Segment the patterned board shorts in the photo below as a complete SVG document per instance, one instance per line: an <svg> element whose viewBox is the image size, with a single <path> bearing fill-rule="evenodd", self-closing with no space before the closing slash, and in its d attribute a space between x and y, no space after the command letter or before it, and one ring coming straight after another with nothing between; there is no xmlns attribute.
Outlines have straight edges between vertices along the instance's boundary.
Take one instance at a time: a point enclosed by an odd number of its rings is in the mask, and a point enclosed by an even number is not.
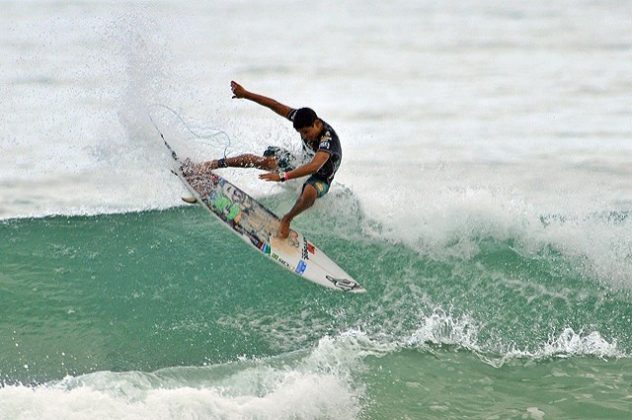
<svg viewBox="0 0 632 420"><path fill-rule="evenodd" d="M277 164L277 169L281 172L287 172L296 168L309 161L309 156L305 156L301 158L296 156L286 149L274 146L269 146L263 153L263 157L274 157ZM311 185L316 189L318 198L320 198L328 192L330 185L324 180L312 174L303 185L303 190L307 184Z"/></svg>

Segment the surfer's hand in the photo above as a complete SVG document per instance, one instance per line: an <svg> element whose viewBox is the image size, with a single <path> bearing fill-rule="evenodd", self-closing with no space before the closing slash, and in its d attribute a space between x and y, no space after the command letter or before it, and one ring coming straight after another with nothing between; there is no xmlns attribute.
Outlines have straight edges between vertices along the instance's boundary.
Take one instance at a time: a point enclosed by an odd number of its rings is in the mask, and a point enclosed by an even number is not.
<svg viewBox="0 0 632 420"><path fill-rule="evenodd" d="M259 175L259 178L263 180L269 181L278 182L281 180L280 175L276 172L268 172L270 173L266 173Z"/></svg>
<svg viewBox="0 0 632 420"><path fill-rule="evenodd" d="M233 93L233 98L244 98L247 93L247 92L241 85L234 81L231 81L231 89Z"/></svg>

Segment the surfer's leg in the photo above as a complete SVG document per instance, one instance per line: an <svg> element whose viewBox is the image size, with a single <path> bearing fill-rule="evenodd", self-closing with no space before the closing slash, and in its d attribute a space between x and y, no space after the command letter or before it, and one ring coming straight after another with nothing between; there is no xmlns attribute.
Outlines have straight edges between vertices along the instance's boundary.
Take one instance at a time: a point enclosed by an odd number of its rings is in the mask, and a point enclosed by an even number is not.
<svg viewBox="0 0 632 420"><path fill-rule="evenodd" d="M239 156L224 159L226 166L231 167L235 167L254 168L266 170L276 170L276 162L273 157L259 156L252 154L244 154Z"/></svg>
<svg viewBox="0 0 632 420"><path fill-rule="evenodd" d="M204 172L220 168L229 167L254 168L270 171L277 171L275 170L289 171L295 168L291 163L292 157L290 152L281 148L273 146L269 146L264 152L262 156L251 154L245 154L234 157L221 159L205 162L195 165L200 172Z"/></svg>
<svg viewBox="0 0 632 420"><path fill-rule="evenodd" d="M279 227L278 238L284 239L289 236L290 224L294 217L311 207L318 197L318 191L310 184L305 184L302 192L292 208L281 220Z"/></svg>
<svg viewBox="0 0 632 420"><path fill-rule="evenodd" d="M275 157L267 156L259 156L252 154L244 154L238 156L205 162L198 164L199 170L204 172L210 170L214 170L219 168L230 167L253 168L273 171L277 168Z"/></svg>

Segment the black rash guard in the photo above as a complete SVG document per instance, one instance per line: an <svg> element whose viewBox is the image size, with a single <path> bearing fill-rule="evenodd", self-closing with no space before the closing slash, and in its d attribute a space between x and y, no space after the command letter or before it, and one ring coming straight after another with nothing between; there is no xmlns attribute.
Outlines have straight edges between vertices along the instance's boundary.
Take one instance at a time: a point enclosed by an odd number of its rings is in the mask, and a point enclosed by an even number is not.
<svg viewBox="0 0 632 420"><path fill-rule="evenodd" d="M304 139L302 144L304 153L314 154L320 150L329 154L329 158L314 175L320 179L330 184L334 178L336 172L341 164L342 156L342 152L339 139L335 131L331 126L321 119L323 128L316 141L311 142ZM296 113L296 109L292 109L286 117L292 122Z"/></svg>

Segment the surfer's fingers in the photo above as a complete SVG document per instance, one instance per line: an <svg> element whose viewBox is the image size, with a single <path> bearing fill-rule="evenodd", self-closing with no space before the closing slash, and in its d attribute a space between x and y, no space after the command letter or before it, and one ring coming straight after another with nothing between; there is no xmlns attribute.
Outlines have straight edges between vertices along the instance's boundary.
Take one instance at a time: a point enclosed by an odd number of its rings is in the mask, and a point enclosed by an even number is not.
<svg viewBox="0 0 632 420"><path fill-rule="evenodd" d="M266 181L273 181L273 173L267 173L259 175L259 178Z"/></svg>

